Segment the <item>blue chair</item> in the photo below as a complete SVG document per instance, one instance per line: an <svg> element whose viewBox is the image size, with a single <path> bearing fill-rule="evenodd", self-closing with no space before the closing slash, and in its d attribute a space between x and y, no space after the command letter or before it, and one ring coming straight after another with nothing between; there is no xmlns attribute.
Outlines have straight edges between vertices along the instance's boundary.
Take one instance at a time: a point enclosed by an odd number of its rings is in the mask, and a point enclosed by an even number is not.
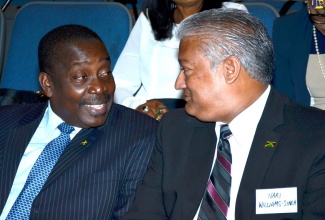
<svg viewBox="0 0 325 220"><path fill-rule="evenodd" d="M52 2L54 0L0 0L0 5L2 6L2 10L5 11L6 11L6 9L10 6L23 6L25 4L36 1L48 1Z"/></svg>
<svg viewBox="0 0 325 220"><path fill-rule="evenodd" d="M282 9L285 4L290 1L291 2L296 2L292 6L288 12L288 13L292 13L293 12L298 11L303 8L304 4L304 0L243 0L243 3L250 2L261 2L266 3L272 6L279 12L280 16L281 16L280 10Z"/></svg>
<svg viewBox="0 0 325 220"><path fill-rule="evenodd" d="M1 80L2 66L2 65L4 61L5 42L6 34L5 36L6 30L5 32L6 28L5 26L6 26L5 18L2 11L0 9L0 78Z"/></svg>
<svg viewBox="0 0 325 220"><path fill-rule="evenodd" d="M246 7L247 8L249 13L253 15L262 21L266 27L268 32L271 37L272 35L273 27L273 23L276 18L279 17L279 14L277 10L272 6L268 4L259 2L254 2L256 3L250 2L243 2L243 3Z"/></svg>
<svg viewBox="0 0 325 220"><path fill-rule="evenodd" d="M140 12L142 11L144 2L142 1L144 0L109 0L107 1L112 1L121 3L125 5L134 16L134 17L135 22L138 18Z"/></svg>
<svg viewBox="0 0 325 220"><path fill-rule="evenodd" d="M5 20L2 10L0 10L0 77L1 79L2 66L3 60L4 62L4 56L3 58L4 53L4 49L5 35Z"/></svg>
<svg viewBox="0 0 325 220"><path fill-rule="evenodd" d="M38 1L45 2L108 2L105 0L10 0L10 3L9 1L8 6L22 6L28 3L35 2L40 2ZM4 4L9 0L0 0L0 5L2 6L6 5Z"/></svg>
<svg viewBox="0 0 325 220"><path fill-rule="evenodd" d="M7 59L1 81L0 88L31 91L36 91L40 89L38 79L39 71L37 54L39 41L47 32L59 26L66 24L78 24L86 26L93 30L101 37L107 48L111 57L111 69L113 69L118 58L127 40L133 25L131 15L125 6L119 3L111 2L87 2L33 2L25 5L18 12L14 23L8 52Z"/></svg>

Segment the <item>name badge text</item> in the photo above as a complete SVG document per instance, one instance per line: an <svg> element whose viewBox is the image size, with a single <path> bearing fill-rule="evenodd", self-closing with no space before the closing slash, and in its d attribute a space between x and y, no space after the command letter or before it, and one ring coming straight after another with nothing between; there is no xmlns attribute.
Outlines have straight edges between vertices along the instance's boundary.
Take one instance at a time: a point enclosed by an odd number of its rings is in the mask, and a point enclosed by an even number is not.
<svg viewBox="0 0 325 220"><path fill-rule="evenodd" d="M297 213L298 206L297 195L297 187L287 187L289 188L285 188L263 189L257 189L256 192L256 214L264 214L287 213Z"/></svg>

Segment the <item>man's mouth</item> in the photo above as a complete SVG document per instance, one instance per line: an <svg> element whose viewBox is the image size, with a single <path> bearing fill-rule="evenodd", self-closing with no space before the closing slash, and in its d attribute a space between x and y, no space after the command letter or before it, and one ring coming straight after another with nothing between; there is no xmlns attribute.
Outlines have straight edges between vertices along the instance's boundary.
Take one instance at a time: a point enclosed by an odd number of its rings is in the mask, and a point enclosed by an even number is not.
<svg viewBox="0 0 325 220"><path fill-rule="evenodd" d="M95 105L84 105L87 107L96 109L100 109L105 105L103 104L97 104Z"/></svg>
<svg viewBox="0 0 325 220"><path fill-rule="evenodd" d="M191 98L189 94L190 93L184 93L184 99L185 101L189 101Z"/></svg>
<svg viewBox="0 0 325 220"><path fill-rule="evenodd" d="M92 115L95 116L104 115L107 111L107 103L102 103L104 104L85 104L84 106L87 111Z"/></svg>
<svg viewBox="0 0 325 220"><path fill-rule="evenodd" d="M82 107L92 115L97 117L98 116L105 115L108 111L108 104L111 100L112 96L108 94L106 94L102 96L96 96L86 99L81 99L79 103L80 107Z"/></svg>

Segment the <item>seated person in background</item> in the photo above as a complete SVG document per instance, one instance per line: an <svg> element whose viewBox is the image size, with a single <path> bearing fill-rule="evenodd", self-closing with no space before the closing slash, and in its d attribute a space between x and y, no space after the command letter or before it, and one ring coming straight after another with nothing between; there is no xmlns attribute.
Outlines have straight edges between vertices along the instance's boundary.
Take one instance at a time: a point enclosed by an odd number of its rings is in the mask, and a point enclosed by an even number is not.
<svg viewBox="0 0 325 220"><path fill-rule="evenodd" d="M127 211L134 199L135 187L142 179L151 153L156 131L157 122L151 118L128 108L113 103L115 84L110 68L110 58L104 44L97 34L85 27L78 25L65 25L52 30L43 37L39 44L38 53L40 70L39 81L43 90L49 101L45 103L8 105L0 107L0 219L117 219Z"/></svg>
<svg viewBox="0 0 325 220"><path fill-rule="evenodd" d="M176 89L183 89L186 102L185 109L178 109L165 114L159 125L157 141L142 183L138 185L135 200L129 211L122 219L169 219L181 220L200 219L275 220L284 219L325 220L325 111L296 104L287 97L280 94L270 86L273 70L273 50L271 41L263 24L253 16L240 10L230 9L216 9L198 13L184 20L179 27L178 36L181 40L178 58L181 70L175 84Z"/></svg>
<svg viewBox="0 0 325 220"><path fill-rule="evenodd" d="M298 12L281 17L275 20L273 31L273 38L275 54L275 73L272 83L277 90L287 95L294 100L301 104L314 106L318 108L325 109L325 8L315 9L315 2L319 1L308 0L305 7Z"/></svg>
<svg viewBox="0 0 325 220"><path fill-rule="evenodd" d="M223 0L159 0L151 0L143 13L141 13L119 58L114 68L113 73L116 84L115 102L131 108L135 109L159 120L164 113L171 109L180 107L184 107L185 103L182 91L175 90L174 86L179 70L177 59L179 40L175 38L175 33L178 28L180 22L187 17L198 12L214 8L221 8ZM234 7L247 9L241 4L225 2L223 7Z"/></svg>

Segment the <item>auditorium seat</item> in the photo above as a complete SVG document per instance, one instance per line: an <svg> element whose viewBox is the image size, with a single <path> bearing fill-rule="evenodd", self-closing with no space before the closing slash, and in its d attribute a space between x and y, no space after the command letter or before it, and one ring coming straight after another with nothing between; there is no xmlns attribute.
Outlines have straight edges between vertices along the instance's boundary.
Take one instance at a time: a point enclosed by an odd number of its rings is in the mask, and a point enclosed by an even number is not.
<svg viewBox="0 0 325 220"><path fill-rule="evenodd" d="M18 12L14 22L7 58L1 81L0 88L14 89L19 90L36 91L40 89L38 81L39 67L38 69L37 49L39 41L47 32L56 27L66 24L80 24L88 27L96 32L103 40L111 56L111 69L113 69L119 55L124 47L129 35L133 24L130 13L126 7L120 3L110 2L92 2L33 2L24 5Z"/></svg>
<svg viewBox="0 0 325 220"><path fill-rule="evenodd" d="M243 0L243 3L253 2L254 3L266 3L272 6L280 13L280 11L286 3L287 2L295 2L289 9L287 12L287 13L291 13L300 10L304 5L304 0Z"/></svg>
<svg viewBox="0 0 325 220"><path fill-rule="evenodd" d="M251 2L244 2L243 4L245 5L249 12L250 13L260 19L264 24L265 25L270 36L271 37L272 36L273 24L274 20L278 17L279 17L279 13L277 12L275 8L268 4L260 2L259 3Z"/></svg>
<svg viewBox="0 0 325 220"><path fill-rule="evenodd" d="M2 67L4 59L4 50L5 34L5 20L2 10L0 10L0 77L1 79Z"/></svg>

